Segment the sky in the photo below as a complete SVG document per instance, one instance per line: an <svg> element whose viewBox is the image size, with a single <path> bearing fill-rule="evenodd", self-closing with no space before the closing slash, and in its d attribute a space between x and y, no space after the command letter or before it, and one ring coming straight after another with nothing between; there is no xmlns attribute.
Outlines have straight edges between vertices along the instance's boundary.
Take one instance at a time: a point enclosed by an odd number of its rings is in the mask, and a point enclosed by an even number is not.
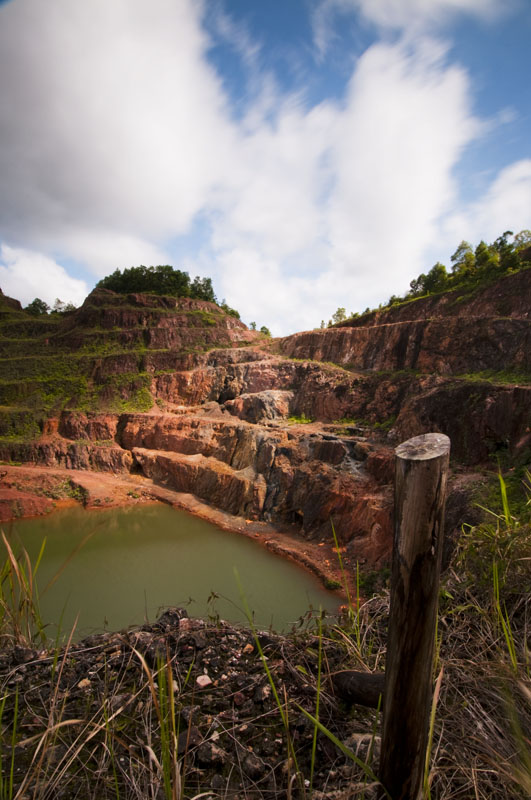
<svg viewBox="0 0 531 800"><path fill-rule="evenodd" d="M386 302L392 294L405 294L411 280L440 260L447 265L460 240L493 242L503 231L531 228L531 0L89 0L0 0L0 288L26 305L36 297L80 304L98 281L118 268L167 264L195 275L212 277L216 296L239 310L243 321L266 325L276 336L317 327L341 306L351 313Z"/></svg>

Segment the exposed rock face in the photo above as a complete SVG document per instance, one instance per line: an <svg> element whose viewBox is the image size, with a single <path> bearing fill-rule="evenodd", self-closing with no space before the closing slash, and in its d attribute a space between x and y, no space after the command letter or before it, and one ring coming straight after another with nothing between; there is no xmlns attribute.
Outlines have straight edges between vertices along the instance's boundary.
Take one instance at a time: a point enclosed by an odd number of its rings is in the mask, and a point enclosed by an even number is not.
<svg viewBox="0 0 531 800"><path fill-rule="evenodd" d="M37 516L49 513L53 508L53 504L51 499L37 495L30 491L22 491L16 488L6 487L2 486L0 493L0 524L19 517L32 516Z"/></svg>
<svg viewBox="0 0 531 800"><path fill-rule="evenodd" d="M398 441L429 431L444 432L452 439L452 459L467 465L480 464L501 449L523 460L531 450L531 270L525 270L464 298L451 294L419 300L327 330L302 333L273 342L252 342L256 334L212 304L194 300L134 295L119 297L105 290L94 291L80 310L63 321L50 340L46 320L33 354L3 359L5 371L22 371L27 388L16 395L19 403L39 384L38 369L52 345L65 361L54 362L68 373L71 357L66 348L77 349L75 367L89 377L90 390L99 391L101 406L112 399L112 381L119 387L119 401L126 403L139 387L158 403L147 413L105 413L70 410L44 415L36 428L42 435L31 441L18 441L13 432L13 412L5 398L0 413L0 459L65 468L122 473L139 472L168 489L191 494L232 515L279 524L292 522L309 539L330 539L332 520L339 539L353 558L377 565L390 554L394 446ZM484 370L514 372L523 377L521 383L467 376ZM19 427L28 426L27 409L20 411ZM0 391L19 392L14 378Z"/></svg>
<svg viewBox="0 0 531 800"><path fill-rule="evenodd" d="M531 270L524 270L464 296L457 290L442 295L423 298L382 311L376 311L329 329L301 333L279 340L279 352L290 357L307 358L347 365L351 368L365 370L398 370L407 369L440 374L456 374L481 371L514 369L528 372L531 368Z"/></svg>
<svg viewBox="0 0 531 800"><path fill-rule="evenodd" d="M222 313L216 304L195 299L141 294L118 295L106 289L94 289L81 308L63 324L62 332L69 330L75 332L70 341L69 347L81 347L86 340L84 331L99 328L109 333L122 345L141 345L151 349L185 350L198 344L203 346L230 345L237 342L252 341L257 335L237 319Z"/></svg>
<svg viewBox="0 0 531 800"><path fill-rule="evenodd" d="M521 457L527 451L531 454L531 386L493 386L487 382L471 385L465 382L453 383L449 381L429 391L412 398L402 406L396 422L396 428L403 440L428 430L441 430L449 436L452 442L453 457L466 464L471 465L484 462L498 451L508 451L514 457Z"/></svg>
<svg viewBox="0 0 531 800"><path fill-rule="evenodd" d="M273 390L267 390L253 394L242 394L233 400L228 400L225 404L225 408L232 414L253 423L261 423L270 420L288 417L294 398L294 393L289 391Z"/></svg>
<svg viewBox="0 0 531 800"><path fill-rule="evenodd" d="M0 288L0 306L3 306L12 309L16 311L21 311L22 309L21 303L15 299L5 295Z"/></svg>
<svg viewBox="0 0 531 800"><path fill-rule="evenodd" d="M457 317L453 318L383 323L370 327L341 327L297 334L281 340L278 345L281 353L292 358L308 358L345 365L352 369L367 370L417 370L451 375L484 370L505 370L509 362L514 370L531 371L531 319L490 319Z"/></svg>
<svg viewBox="0 0 531 800"><path fill-rule="evenodd" d="M88 442L80 443L72 442L58 437L52 440L31 442L21 442L3 443L0 447L0 459L10 462L20 462L44 465L50 467L63 467L69 469L80 469L117 472L129 471L133 464L132 454L118 447L102 446Z"/></svg>
<svg viewBox="0 0 531 800"><path fill-rule="evenodd" d="M188 415L176 417L162 416L155 420L146 415L128 415L120 420L120 442L130 450L145 474L180 491L191 492L225 510L248 518L294 522L309 536L328 536L332 517L339 537L346 541L356 536L371 536L378 525L378 535L389 534L389 490L376 476L360 468L368 453L359 447L358 437L348 436L344 438L302 429L265 428L229 418L217 420ZM367 450L373 452L375 447L367 444Z"/></svg>

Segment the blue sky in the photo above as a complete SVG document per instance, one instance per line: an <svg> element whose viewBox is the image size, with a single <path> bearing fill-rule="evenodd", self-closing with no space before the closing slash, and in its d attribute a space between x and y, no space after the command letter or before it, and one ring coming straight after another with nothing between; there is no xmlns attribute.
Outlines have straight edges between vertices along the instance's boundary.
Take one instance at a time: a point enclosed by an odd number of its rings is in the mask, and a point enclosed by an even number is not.
<svg viewBox="0 0 531 800"><path fill-rule="evenodd" d="M100 278L118 268L163 263L213 278L217 296L240 310L244 321L268 325L276 336L317 326L340 306L357 312L407 291L410 280L439 260L447 264L460 239L492 241L505 230L531 229L531 0L175 0L11 0L0 7L0 288L27 303L37 295L52 304L56 297L79 304Z"/></svg>

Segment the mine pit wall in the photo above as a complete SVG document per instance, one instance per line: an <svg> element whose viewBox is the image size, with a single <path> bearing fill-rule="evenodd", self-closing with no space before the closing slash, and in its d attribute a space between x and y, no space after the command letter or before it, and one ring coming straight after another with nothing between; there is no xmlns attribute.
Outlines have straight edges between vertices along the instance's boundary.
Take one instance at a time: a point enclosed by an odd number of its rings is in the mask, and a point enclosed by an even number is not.
<svg viewBox="0 0 531 800"><path fill-rule="evenodd" d="M265 361L236 364L210 364L198 367L192 371L155 375L152 380L151 389L153 395L166 401L188 405L197 405L210 401L216 401L222 403L235 398L244 393L254 393L272 389L290 389L295 382L297 369L296 363L263 360Z"/></svg>
<svg viewBox="0 0 531 800"><path fill-rule="evenodd" d="M502 371L508 369L531 372L531 321L527 319L497 318L488 319L467 317L399 322L368 327L341 327L295 334L279 340L277 344L278 352L290 358L305 358L347 366L351 369L392 371L405 369L449 375L455 375L486 370Z"/></svg>
<svg viewBox="0 0 531 800"><path fill-rule="evenodd" d="M176 491L191 493L209 504L233 515L280 524L295 524L306 537L330 539L332 518L340 542L351 544L355 557L374 564L388 555L391 537L390 516L392 494L388 483L391 473L388 451L359 446L357 442L332 436L256 426L230 417L218 421L192 415L148 415L138 414L108 415L65 412L55 425L49 425L46 438L36 442L1 447L0 458L9 461L20 461L54 467L123 473L139 471L156 482Z"/></svg>

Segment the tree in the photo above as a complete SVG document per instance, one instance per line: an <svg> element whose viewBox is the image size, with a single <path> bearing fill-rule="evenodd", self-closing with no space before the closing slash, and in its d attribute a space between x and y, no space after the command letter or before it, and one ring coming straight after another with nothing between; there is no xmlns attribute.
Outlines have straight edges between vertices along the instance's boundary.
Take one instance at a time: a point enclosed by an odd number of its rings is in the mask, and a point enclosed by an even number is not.
<svg viewBox="0 0 531 800"><path fill-rule="evenodd" d="M220 302L219 306L226 314L234 317L238 319L240 319L240 315L238 311L232 308L226 303L225 299L222 299L221 304Z"/></svg>
<svg viewBox="0 0 531 800"><path fill-rule="evenodd" d="M422 272L418 277L410 282L410 294L414 296L421 295L424 293L424 283L426 279L426 275Z"/></svg>
<svg viewBox="0 0 531 800"><path fill-rule="evenodd" d="M514 236L513 245L515 250L518 251L528 248L531 244L531 230L527 229L523 229L518 233Z"/></svg>
<svg viewBox="0 0 531 800"><path fill-rule="evenodd" d="M435 293L443 290L447 283L448 278L446 268L442 263L437 262L430 270L426 276L425 276L423 288L424 292L429 293Z"/></svg>
<svg viewBox="0 0 531 800"><path fill-rule="evenodd" d="M271 337L271 333L269 329L264 325L262 327L261 325L260 332L263 334L268 337Z"/></svg>
<svg viewBox="0 0 531 800"><path fill-rule="evenodd" d="M492 246L495 249L499 256L499 263L501 271L508 271L520 269L520 260L516 251L515 251L513 243L508 241L508 237L513 235L513 231L505 231L501 236L496 239Z"/></svg>
<svg viewBox="0 0 531 800"><path fill-rule="evenodd" d="M487 275L494 273L497 269L499 265L499 255L493 248L489 246L482 240L477 246L475 251L476 269L480 274Z"/></svg>
<svg viewBox="0 0 531 800"><path fill-rule="evenodd" d="M216 302L216 297L213 288L211 278L200 278L200 276L196 276L190 288L190 296L197 299L212 302Z"/></svg>
<svg viewBox="0 0 531 800"><path fill-rule="evenodd" d="M251 321L253 322L250 322L250 326L249 326L251 330L255 331L257 326L255 321Z"/></svg>
<svg viewBox="0 0 531 800"><path fill-rule="evenodd" d="M337 324L346 320L346 309L340 306L332 316L332 318L333 324Z"/></svg>
<svg viewBox="0 0 531 800"><path fill-rule="evenodd" d="M76 306L71 302L65 303L57 297L51 310L55 314L59 314L63 315L76 310Z"/></svg>
<svg viewBox="0 0 531 800"><path fill-rule="evenodd" d="M141 292L175 296L190 296L191 290L189 273L174 269L171 265L163 265L146 267L142 265L138 267L125 268L122 272L118 269L109 276L104 278L97 283L97 288L104 288L122 294Z"/></svg>
<svg viewBox="0 0 531 800"><path fill-rule="evenodd" d="M463 240L451 257L451 260L453 265L451 269L453 274L465 277L469 276L474 272L476 265L475 256L471 245L467 241Z"/></svg>
<svg viewBox="0 0 531 800"><path fill-rule="evenodd" d="M26 312L34 316L38 316L46 314L49 312L50 308L44 301L39 298L36 298L29 304L24 309Z"/></svg>

